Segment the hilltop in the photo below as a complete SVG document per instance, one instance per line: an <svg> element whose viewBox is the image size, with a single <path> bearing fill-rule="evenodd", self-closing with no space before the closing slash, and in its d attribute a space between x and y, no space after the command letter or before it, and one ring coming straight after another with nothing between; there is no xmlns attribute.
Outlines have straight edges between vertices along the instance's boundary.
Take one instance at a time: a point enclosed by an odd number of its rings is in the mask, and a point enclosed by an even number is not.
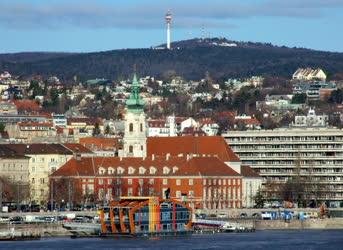
<svg viewBox="0 0 343 250"><path fill-rule="evenodd" d="M339 72L343 69L343 53L326 52L300 48L294 48L275 46L268 43L258 43L233 41L222 38L202 39L195 39L173 42L172 44L173 50L163 49L159 46L143 49L126 49L87 53L52 53L36 52L13 54L0 54L0 71L7 70L16 75L29 76L35 74L48 75L56 75L62 79L71 79L75 74L84 79L95 78L124 79L132 74L132 67L136 63L139 75L150 75L162 77L168 74L174 74L182 76L188 79L199 79L204 77L207 70L214 79L234 77L243 77L255 75L266 75L290 77L298 67L322 67L329 75Z"/></svg>

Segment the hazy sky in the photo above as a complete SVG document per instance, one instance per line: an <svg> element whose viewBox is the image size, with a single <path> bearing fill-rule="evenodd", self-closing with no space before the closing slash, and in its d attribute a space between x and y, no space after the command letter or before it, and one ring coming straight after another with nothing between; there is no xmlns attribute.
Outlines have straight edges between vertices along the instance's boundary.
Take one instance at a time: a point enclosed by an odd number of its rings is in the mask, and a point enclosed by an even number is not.
<svg viewBox="0 0 343 250"><path fill-rule="evenodd" d="M270 42L274 44L343 52L343 0L170 0L65 0L0 0L0 52L39 51L78 51L82 52L106 50L125 48L143 48L165 43L166 35L164 16L169 8L173 15L172 40L181 40L204 36L219 37L225 37L233 40Z"/></svg>

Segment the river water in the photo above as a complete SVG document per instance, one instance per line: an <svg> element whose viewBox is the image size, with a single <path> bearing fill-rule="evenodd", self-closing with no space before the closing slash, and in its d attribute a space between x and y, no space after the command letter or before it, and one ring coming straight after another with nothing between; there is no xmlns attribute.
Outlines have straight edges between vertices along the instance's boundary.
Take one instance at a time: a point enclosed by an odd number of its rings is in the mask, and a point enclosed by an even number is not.
<svg viewBox="0 0 343 250"><path fill-rule="evenodd" d="M275 249L279 250L284 249L300 250L311 249L322 249L326 250L331 249L343 250L343 230L298 230L284 231L259 231L252 233L224 233L216 234L196 235L185 237L179 237L156 239L145 239L141 238L137 239L79 238L80 239L62 238L46 238L36 241L0 242L0 249L13 250L19 249L34 250L39 250L71 249L76 250L83 249L96 250L119 249L187 249L244 249L248 250L255 249Z"/></svg>

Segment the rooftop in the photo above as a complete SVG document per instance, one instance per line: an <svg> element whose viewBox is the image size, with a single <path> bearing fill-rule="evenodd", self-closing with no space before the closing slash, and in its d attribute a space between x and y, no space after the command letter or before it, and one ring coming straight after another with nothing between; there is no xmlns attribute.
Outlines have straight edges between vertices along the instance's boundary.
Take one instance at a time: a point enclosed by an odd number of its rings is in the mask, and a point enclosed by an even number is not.
<svg viewBox="0 0 343 250"><path fill-rule="evenodd" d="M147 156L156 155L165 155L169 154L173 156L192 154L203 156L216 156L220 159L225 162L235 162L240 161L239 157L235 154L225 141L223 137L219 136L184 136L180 137L151 137L147 138Z"/></svg>

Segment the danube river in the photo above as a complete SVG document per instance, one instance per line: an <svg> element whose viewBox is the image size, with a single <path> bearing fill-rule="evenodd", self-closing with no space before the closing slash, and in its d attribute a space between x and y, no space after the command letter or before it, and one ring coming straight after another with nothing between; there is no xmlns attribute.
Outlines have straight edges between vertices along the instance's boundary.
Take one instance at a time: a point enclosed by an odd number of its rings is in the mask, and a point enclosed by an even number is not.
<svg viewBox="0 0 343 250"><path fill-rule="evenodd" d="M227 233L204 235L195 235L187 237L183 237L156 239L120 239L86 238L79 239L61 238L46 238L36 241L0 242L0 249L12 250L19 249L34 250L74 249L72 250L87 249L91 250L122 249L218 249L245 249L249 250L254 249L275 249L279 250L284 249L300 250L311 249L343 249L343 230L297 230L287 231L258 231L254 233Z"/></svg>

